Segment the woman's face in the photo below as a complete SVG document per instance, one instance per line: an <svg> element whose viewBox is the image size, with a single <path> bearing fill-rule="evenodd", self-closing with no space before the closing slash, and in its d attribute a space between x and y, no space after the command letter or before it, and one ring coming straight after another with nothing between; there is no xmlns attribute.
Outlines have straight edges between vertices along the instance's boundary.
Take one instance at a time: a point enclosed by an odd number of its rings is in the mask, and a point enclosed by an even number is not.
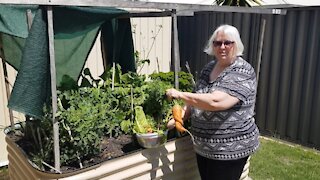
<svg viewBox="0 0 320 180"><path fill-rule="evenodd" d="M218 61L225 61L226 63L230 61L231 63L235 57L234 56L234 50L235 42L230 39L224 32L218 32L216 37L214 41L212 42L213 44L213 50L214 54Z"/></svg>

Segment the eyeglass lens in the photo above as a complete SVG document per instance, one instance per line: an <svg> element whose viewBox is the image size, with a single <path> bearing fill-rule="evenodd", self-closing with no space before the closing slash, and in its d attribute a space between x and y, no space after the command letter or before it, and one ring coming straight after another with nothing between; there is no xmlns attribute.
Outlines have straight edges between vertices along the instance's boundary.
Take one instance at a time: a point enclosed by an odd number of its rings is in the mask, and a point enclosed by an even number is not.
<svg viewBox="0 0 320 180"><path fill-rule="evenodd" d="M230 41L226 40L228 41L213 41L213 45L216 47L218 47L222 46L223 43L225 46L229 46L234 43L234 41Z"/></svg>

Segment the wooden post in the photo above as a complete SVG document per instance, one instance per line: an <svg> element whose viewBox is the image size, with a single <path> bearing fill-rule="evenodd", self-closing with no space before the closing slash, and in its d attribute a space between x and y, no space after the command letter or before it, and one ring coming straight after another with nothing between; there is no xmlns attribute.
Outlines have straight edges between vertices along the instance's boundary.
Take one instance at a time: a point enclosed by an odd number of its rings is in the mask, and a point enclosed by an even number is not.
<svg viewBox="0 0 320 180"><path fill-rule="evenodd" d="M48 27L49 47L50 68L51 79L51 83L52 103L52 114L53 112L52 120L53 124L54 152L54 157L55 167L59 172L60 170L60 159L59 138L59 123L55 116L56 116L57 108L57 98L56 81L56 77L55 58L54 41L53 20L53 13L52 6L47 6L47 17Z"/></svg>
<svg viewBox="0 0 320 180"><path fill-rule="evenodd" d="M28 30L29 29L30 31L32 24L33 20L32 15L32 13L30 9L28 9L26 13L27 17Z"/></svg>
<svg viewBox="0 0 320 180"><path fill-rule="evenodd" d="M173 42L174 48L174 69L175 87L177 89L179 89L179 80L178 73L180 70L180 60L179 47L177 23L177 17L176 10L173 10L172 12L173 28L174 44Z"/></svg>
<svg viewBox="0 0 320 180"><path fill-rule="evenodd" d="M260 40L258 50L258 55L256 67L257 70L256 71L257 86L258 88L259 79L260 69L262 57L262 51L264 39L265 30L266 20L264 19L262 19L261 32L260 36Z"/></svg>
<svg viewBox="0 0 320 180"><path fill-rule="evenodd" d="M142 1L120 0L61 0L1 0L1 4L37 5L48 5L71 6L86 6L93 7L91 6L109 7L132 8L155 9L175 9L183 13L183 11L204 11L227 12L251 13L265 14L274 14L285 15L287 11L286 9L277 9L254 7L242 7L222 6L204 5L194 4L172 3L166 3L154 2Z"/></svg>

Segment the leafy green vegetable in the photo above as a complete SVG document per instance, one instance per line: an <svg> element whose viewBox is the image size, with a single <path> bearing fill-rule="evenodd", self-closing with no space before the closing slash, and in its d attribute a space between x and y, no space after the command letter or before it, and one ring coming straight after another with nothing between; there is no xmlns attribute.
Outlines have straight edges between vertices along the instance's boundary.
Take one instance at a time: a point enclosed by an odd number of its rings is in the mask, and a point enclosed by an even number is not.
<svg viewBox="0 0 320 180"><path fill-rule="evenodd" d="M142 107L140 106L136 106L135 109L135 119L133 131L135 133L145 133L152 132L154 128L154 123L153 123L151 118L147 118L144 112Z"/></svg>
<svg viewBox="0 0 320 180"><path fill-rule="evenodd" d="M121 122L120 127L121 125L121 130L125 132L126 133L130 133L132 125L132 122L129 120L125 120Z"/></svg>
<svg viewBox="0 0 320 180"><path fill-rule="evenodd" d="M149 115L154 117L156 121L160 121L165 118L166 114L171 107L169 102L165 94L166 89L172 88L172 85L168 84L168 83L157 80L147 82L147 86L145 90L145 96L146 98L143 104L143 108L145 109L145 113Z"/></svg>
<svg viewBox="0 0 320 180"><path fill-rule="evenodd" d="M181 91L191 92L193 90L193 86L192 81L193 77L192 74L184 72L185 71L181 71L178 73L179 79L179 87ZM161 80L159 81L170 83L173 87L174 83L174 72L160 72L158 73L154 73L150 75L151 79L154 80Z"/></svg>

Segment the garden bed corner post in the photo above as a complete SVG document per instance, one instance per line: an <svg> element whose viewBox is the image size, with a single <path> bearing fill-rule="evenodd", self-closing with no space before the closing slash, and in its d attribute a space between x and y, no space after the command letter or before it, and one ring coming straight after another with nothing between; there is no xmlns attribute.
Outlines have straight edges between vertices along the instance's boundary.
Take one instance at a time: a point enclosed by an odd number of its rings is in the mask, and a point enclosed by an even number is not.
<svg viewBox="0 0 320 180"><path fill-rule="evenodd" d="M48 27L49 47L50 68L51 81L51 85L52 103L52 109L53 117L52 115L53 128L54 148L54 154L55 170L59 172L60 170L60 160L59 139L59 123L57 119L56 120L57 104L57 99L56 78L55 57L54 44L54 40L53 19L53 11L52 6L47 6L47 17Z"/></svg>

